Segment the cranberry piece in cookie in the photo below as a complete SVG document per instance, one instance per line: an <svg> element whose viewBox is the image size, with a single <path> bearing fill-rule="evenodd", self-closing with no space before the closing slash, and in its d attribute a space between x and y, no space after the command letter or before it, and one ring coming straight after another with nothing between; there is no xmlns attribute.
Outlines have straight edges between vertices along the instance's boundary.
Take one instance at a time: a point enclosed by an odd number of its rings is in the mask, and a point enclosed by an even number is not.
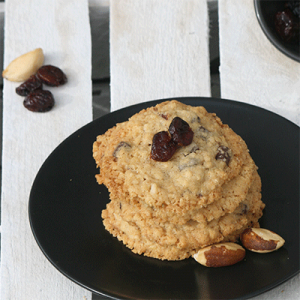
<svg viewBox="0 0 300 300"><path fill-rule="evenodd" d="M178 117L175 117L172 121L169 127L169 131L171 135L173 140L177 143L182 146L186 146L192 143L194 133L193 132L188 123L182 119Z"/></svg>
<svg viewBox="0 0 300 300"><path fill-rule="evenodd" d="M229 152L230 149L227 147L222 145L218 147L217 151L218 151L215 157L216 160L221 160L225 162L226 162L227 166L229 163L231 158Z"/></svg>
<svg viewBox="0 0 300 300"><path fill-rule="evenodd" d="M167 131L163 131L156 133L153 137L153 139L150 157L154 160L157 161L165 162L171 159L175 152L178 147L177 143L173 141L171 137Z"/></svg>

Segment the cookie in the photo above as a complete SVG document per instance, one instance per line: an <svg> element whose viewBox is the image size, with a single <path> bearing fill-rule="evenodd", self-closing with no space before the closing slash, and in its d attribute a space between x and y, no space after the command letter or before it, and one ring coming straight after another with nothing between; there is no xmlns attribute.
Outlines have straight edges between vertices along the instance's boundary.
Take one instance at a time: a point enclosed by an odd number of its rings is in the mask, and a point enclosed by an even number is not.
<svg viewBox="0 0 300 300"><path fill-rule="evenodd" d="M214 114L208 112L202 107L193 107L185 105L177 101L169 101L148 109L144 110L130 118L129 121L119 124L102 136L98 136L93 148L94 155L97 165L100 169L100 173L97 178L99 184L104 184L108 187L112 198L126 198L131 199L137 196L150 206L174 205L188 210L202 207L211 203L222 195L222 185L236 176L240 172L248 152L245 142L237 135ZM158 162L151 159L150 155L153 136L158 132L167 130L172 120L176 115L185 120L190 126L194 133L193 142L188 146L179 148L168 162ZM227 154L230 158L228 162L218 158L222 150L219 149L227 149Z"/></svg>
<svg viewBox="0 0 300 300"><path fill-rule="evenodd" d="M163 205L158 207L150 206L137 197L126 199L126 201L132 204L144 218L156 218L159 222L167 220L172 223L179 224L183 224L190 220L193 220L199 222L203 222L210 221L215 218L218 218L227 213L234 211L239 204L245 199L252 181L257 168L249 154L248 153L248 158L242 168L240 173L233 179L222 186L222 193L219 199L211 204L201 208L189 209L189 206L182 207L174 205ZM111 200L114 200L118 202L123 202L124 199L120 200L120 198L113 198L111 195Z"/></svg>
<svg viewBox="0 0 300 300"><path fill-rule="evenodd" d="M192 255L202 247L223 241L235 241L243 230L248 227L259 227L258 221L265 206L261 200L261 182L254 162L243 139L224 123L213 113L208 113L204 107L192 107L174 100L164 102L135 114L128 121L118 124L96 139L93 145L93 156L100 172L96 177L98 183L107 185L111 201L102 213L103 223L106 229L121 241L135 253L160 259L175 260L184 259ZM164 132L173 145L177 143L171 156L165 161L157 161L152 154L155 133ZM176 117L187 123L192 137L188 143L175 141L169 126Z"/></svg>
<svg viewBox="0 0 300 300"><path fill-rule="evenodd" d="M223 241L235 241L243 230L248 227L258 226L257 220L262 216L262 209L265 207L261 200L259 175L257 175L248 193L246 198L232 213L228 213L218 219L213 219L211 222L201 223L191 220L182 225L159 221L155 218L145 218L139 214L139 210L127 203L120 203L113 201L108 204L102 215L105 228L136 253L161 259L176 260L184 259L194 254L198 250L203 247Z"/></svg>

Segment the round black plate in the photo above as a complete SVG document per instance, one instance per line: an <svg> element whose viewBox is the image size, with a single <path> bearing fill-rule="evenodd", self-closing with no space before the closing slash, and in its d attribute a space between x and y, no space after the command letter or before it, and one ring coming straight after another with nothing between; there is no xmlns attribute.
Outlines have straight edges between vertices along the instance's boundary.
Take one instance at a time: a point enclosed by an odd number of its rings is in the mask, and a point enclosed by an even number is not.
<svg viewBox="0 0 300 300"><path fill-rule="evenodd" d="M296 61L300 62L300 43L290 43L283 41L283 40L276 31L275 26L275 16L277 12L284 10L284 6L287 1L273 0L254 0L254 5L257 18L260 25L264 33L273 45L280 51L284 54Z"/></svg>
<svg viewBox="0 0 300 300"><path fill-rule="evenodd" d="M197 263L193 258L176 262L162 261L134 254L104 229L101 218L101 212L109 201L107 189L97 184L94 176L98 173L92 155L92 145L97 136L116 124L125 120L142 109L155 105L162 100L143 103L122 109L104 116L88 124L74 133L55 149L43 165L37 175L32 187L29 204L29 216L32 230L38 244L45 255L56 268L70 279L93 292L114 298L129 299L226 299L247 298L269 290L297 274L299 270L299 127L285 119L266 110L242 103L226 100L207 98L176 98L184 103L196 106L202 105L210 112L215 112L223 121L244 138L259 169L263 185L263 199L266 204L265 212L261 222L261 226L275 231L287 240L284 247L275 252L267 254L258 254L247 251L246 260L233 266L221 268L207 268Z"/></svg>

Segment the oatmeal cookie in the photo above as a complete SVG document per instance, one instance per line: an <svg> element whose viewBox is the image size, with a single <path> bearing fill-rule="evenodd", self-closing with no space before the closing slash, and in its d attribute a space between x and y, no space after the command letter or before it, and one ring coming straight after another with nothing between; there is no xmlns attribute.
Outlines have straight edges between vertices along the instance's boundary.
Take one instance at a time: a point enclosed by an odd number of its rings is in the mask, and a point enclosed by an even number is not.
<svg viewBox="0 0 300 300"><path fill-rule="evenodd" d="M93 156L101 172L96 177L98 184L105 184L109 191L111 201L102 213L103 223L106 229L121 241L135 253L160 259L179 260L187 258L203 247L223 241L235 241L241 232L248 227L259 227L258 221L261 216L264 205L261 199L261 183L256 166L249 153L246 143L214 114L208 112L202 107L192 107L174 100L164 102L135 114L128 121L118 124L96 139L93 145ZM168 139L173 139L170 124L177 117L186 122L192 133L189 143L178 144L167 161L156 161L150 153L153 148L153 136L159 132L165 132Z"/></svg>
<svg viewBox="0 0 300 300"><path fill-rule="evenodd" d="M260 185L259 175L255 175L255 179L252 184L246 198L232 213L228 213L221 217L205 223L201 223L191 220L182 225L159 221L155 218L144 218L136 208L126 202L122 203L116 201L112 201L107 205L107 209L103 211L102 216L104 220L104 225L107 230L121 241L135 253L142 254L160 259L177 260L185 259L193 254L203 247L223 241L236 241L240 233L247 227L255 227L259 226L257 221L262 215L262 209L265 207L261 200Z"/></svg>
<svg viewBox="0 0 300 300"><path fill-rule="evenodd" d="M222 196L222 185L239 174L247 156L248 150L245 142L226 125L214 114L208 112L202 107L193 107L185 105L177 101L168 101L142 111L132 117L126 122L118 124L103 135L98 136L93 148L93 154L101 173L97 177L98 184L106 184L112 198L130 199L137 197L150 206L157 207L164 205L172 205L188 210L202 207L211 203ZM158 162L150 158L151 147L153 137L157 132L167 130L172 120L176 116L185 120L190 126L194 133L193 142L188 146L179 148L168 162Z"/></svg>
<svg viewBox="0 0 300 300"><path fill-rule="evenodd" d="M193 220L199 222L206 222L222 216L227 213L233 212L246 197L254 176L257 174L257 168L249 154L248 153L248 158L243 166L240 173L233 179L222 186L222 192L219 199L208 205L200 208L190 208L187 206L181 207L177 205L172 205L150 206L137 196L136 197L124 199L111 197L111 201L124 202L128 202L134 206L144 218L156 218L159 222L167 221L176 224L183 224L190 220Z"/></svg>

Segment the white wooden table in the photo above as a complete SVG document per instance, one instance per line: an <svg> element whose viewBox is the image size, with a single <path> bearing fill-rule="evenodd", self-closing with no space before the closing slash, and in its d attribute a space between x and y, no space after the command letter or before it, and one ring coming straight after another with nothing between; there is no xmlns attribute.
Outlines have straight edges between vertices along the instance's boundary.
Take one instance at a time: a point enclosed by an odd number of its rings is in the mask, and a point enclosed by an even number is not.
<svg viewBox="0 0 300 300"><path fill-rule="evenodd" d="M23 107L23 98L15 94L15 89L19 84L4 80L3 103L3 149L2 172L2 197L1 268L1 299L11 300L24 299L91 299L91 293L76 285L56 270L43 255L34 239L30 228L27 211L29 195L32 183L42 163L58 144L73 132L85 124L92 120L91 50L90 27L87 0L75 1L55 0L51 1L43 0L8 0L5 4L5 34L4 67L17 56L39 47L44 50L45 58L45 64L51 64L60 67L68 75L68 84L51 90L56 100L56 106L49 113L34 113L27 110Z"/></svg>
<svg viewBox="0 0 300 300"><path fill-rule="evenodd" d="M29 226L27 208L30 189L36 173L46 158L57 145L78 128L92 120L91 69L91 48L90 29L87 0L74 1L56 0L5 0L5 36L4 67L17 56L38 47L43 47L45 55L45 63L60 66L70 78L68 84L53 90L57 103L53 110L45 114L31 113L22 106L22 99L15 93L16 83L4 81L2 185L1 240L1 299L91 299L92 295L63 276L44 257L34 240ZM136 103L154 99L187 96L210 96L209 45L209 25L206 0L110 0L111 111ZM278 52L268 41L260 29L255 17L252 0L219 0L221 97L254 104L278 113L300 125L300 65ZM274 289L256 298L258 299L299 299L299 275ZM293 91L286 99L286 90ZM278 85L279 80L285 84Z"/></svg>

